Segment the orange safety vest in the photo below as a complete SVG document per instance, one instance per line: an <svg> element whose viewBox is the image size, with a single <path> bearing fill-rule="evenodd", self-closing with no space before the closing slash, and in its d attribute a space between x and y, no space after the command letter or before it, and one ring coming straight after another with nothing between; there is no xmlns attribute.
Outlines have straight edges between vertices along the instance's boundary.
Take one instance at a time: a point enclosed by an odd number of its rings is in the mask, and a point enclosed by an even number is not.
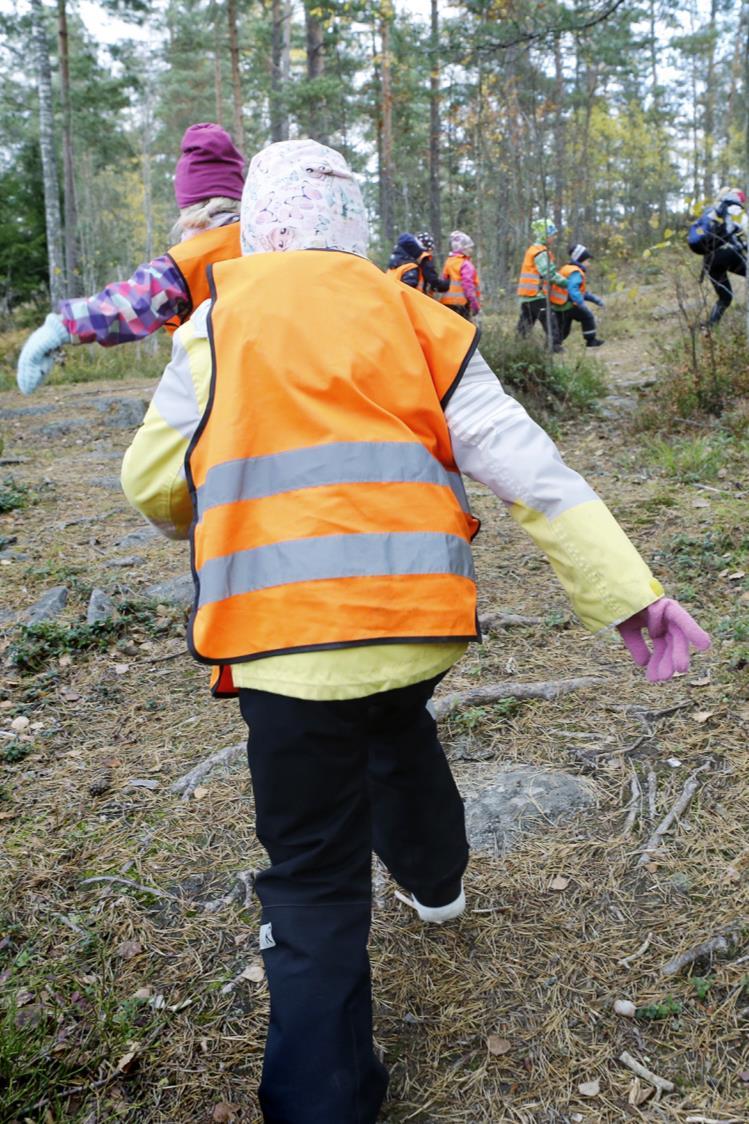
<svg viewBox="0 0 749 1124"><path fill-rule="evenodd" d="M207 267L212 264L241 256L240 223L236 221L226 225L201 232L171 248L167 254L178 269L181 275L190 300L190 308L182 321L174 317L163 326L172 334L194 310L210 296L207 273Z"/></svg>
<svg viewBox="0 0 749 1124"><path fill-rule="evenodd" d="M426 289L426 283L422 271L420 267L422 262L431 258L431 256L428 252L424 252L416 262L407 262L386 271L386 275L397 281L403 281L403 276L413 270L418 271L418 280L416 286L409 286L417 289L424 293Z"/></svg>
<svg viewBox="0 0 749 1124"><path fill-rule="evenodd" d="M551 304L557 307L562 306L568 303L570 298L567 289L560 286L552 282L549 292L549 299ZM579 265L573 263L569 263L562 266L558 271L562 276L567 277L576 272L581 274L582 279L581 284L581 293L584 294L586 289L585 278L585 271L581 269Z"/></svg>
<svg viewBox="0 0 749 1124"><path fill-rule="evenodd" d="M524 298L531 298L546 294L547 282L541 276L534 260L538 254L544 251L548 253L550 261L554 261L553 255L546 245L539 243L534 243L526 250L523 260L517 286L517 296Z"/></svg>
<svg viewBox="0 0 749 1124"><path fill-rule="evenodd" d="M443 269L443 274L450 282L450 286L447 291L439 295L440 302L447 305L458 306L465 306L468 302L463 287L460 271L464 261L469 260L467 255L459 254L452 254L446 259ZM475 283L477 298L480 304L480 285L478 275L476 272Z"/></svg>
<svg viewBox="0 0 749 1124"><path fill-rule="evenodd" d="M213 364L210 398L185 460L193 502L192 557L196 596L189 627L190 650L199 661L214 664L214 693L234 694L230 664L276 654L379 643L477 639L475 578L469 543L480 525L470 513L453 455L443 410L477 344L476 330L404 285L393 286L372 262L339 252L314 250L253 255L211 267L212 304L208 322Z"/></svg>

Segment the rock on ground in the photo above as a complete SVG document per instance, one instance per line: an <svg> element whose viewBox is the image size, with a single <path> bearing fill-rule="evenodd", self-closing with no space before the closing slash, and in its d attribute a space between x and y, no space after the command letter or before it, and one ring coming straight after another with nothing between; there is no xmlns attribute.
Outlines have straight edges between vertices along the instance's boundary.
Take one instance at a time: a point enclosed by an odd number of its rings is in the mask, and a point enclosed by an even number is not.
<svg viewBox="0 0 749 1124"><path fill-rule="evenodd" d="M536 830L569 818L575 813L591 805L596 800L590 783L570 774L554 770L543 770L528 766L517 766L497 770L494 783L465 800L466 825L469 842L474 849L503 853L510 849L520 832Z"/></svg>
<svg viewBox="0 0 749 1124"><path fill-rule="evenodd" d="M193 605L194 595L194 586L191 574L186 574L148 587L145 591L145 597L166 604L189 606Z"/></svg>
<svg viewBox="0 0 749 1124"><path fill-rule="evenodd" d="M120 429L135 428L141 424L145 415L148 403L141 399L107 396L94 400L93 405L104 414L106 423L113 428Z"/></svg>
<svg viewBox="0 0 749 1124"><path fill-rule="evenodd" d="M45 592L42 596L24 615L24 624L36 624L51 620L58 616L65 606L68 598L68 589L64 587L55 587Z"/></svg>
<svg viewBox="0 0 749 1124"><path fill-rule="evenodd" d="M111 597L102 589L96 588L92 590L87 610L87 624L91 625L96 623L105 621L111 618L114 612L114 604Z"/></svg>

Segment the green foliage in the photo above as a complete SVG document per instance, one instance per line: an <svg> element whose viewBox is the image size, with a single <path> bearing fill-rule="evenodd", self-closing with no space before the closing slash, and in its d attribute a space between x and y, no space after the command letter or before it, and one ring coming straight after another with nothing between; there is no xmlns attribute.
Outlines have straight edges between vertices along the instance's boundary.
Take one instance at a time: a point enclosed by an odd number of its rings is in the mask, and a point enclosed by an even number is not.
<svg viewBox="0 0 749 1124"><path fill-rule="evenodd" d="M0 747L0 761L4 764L12 764L20 762L31 752L32 746L31 742L23 742L14 740Z"/></svg>
<svg viewBox="0 0 749 1124"><path fill-rule="evenodd" d="M648 462L659 468L669 476L682 482L702 482L715 479L726 461L726 443L720 434L711 436L677 437L669 439L652 439L645 444L645 454Z"/></svg>
<svg viewBox="0 0 749 1124"><path fill-rule="evenodd" d="M25 508L32 500L30 490L27 485L14 481L16 480L9 474L0 485L0 515L18 509Z"/></svg>
<svg viewBox="0 0 749 1124"><path fill-rule="evenodd" d="M605 393L606 385L604 367L599 362L586 356L576 359L552 357L547 350L534 339L503 331L490 321L482 333L481 353L506 389L521 401L536 420L548 426L554 419L574 416L592 409L599 397Z"/></svg>
<svg viewBox="0 0 749 1124"><path fill-rule="evenodd" d="M21 626L19 636L11 646L10 657L17 668L26 673L34 673L62 655L105 650L119 637L126 634L134 625L153 635L161 635L171 627L171 618L156 614L156 603L148 601L125 601L118 604L116 615L109 619L91 624L81 623L66 625L57 621L49 621Z"/></svg>
<svg viewBox="0 0 749 1124"><path fill-rule="evenodd" d="M698 999L704 1001L711 989L715 981L709 977L691 977L690 982Z"/></svg>
<svg viewBox="0 0 749 1124"><path fill-rule="evenodd" d="M681 1014L683 1010L683 1003L679 1000L669 996L661 1002L643 1006L637 1008L635 1016L638 1019L644 1021L660 1021Z"/></svg>
<svg viewBox="0 0 749 1124"><path fill-rule="evenodd" d="M21 147L12 166L0 173L0 287L6 311L23 301L39 297L45 290L47 267L44 204L38 143L29 139Z"/></svg>

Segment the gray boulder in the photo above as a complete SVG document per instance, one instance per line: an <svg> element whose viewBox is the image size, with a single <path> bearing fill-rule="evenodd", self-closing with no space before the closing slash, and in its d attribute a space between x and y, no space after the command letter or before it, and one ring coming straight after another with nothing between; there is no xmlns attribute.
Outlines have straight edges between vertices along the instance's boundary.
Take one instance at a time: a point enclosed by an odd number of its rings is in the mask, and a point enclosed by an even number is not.
<svg viewBox="0 0 749 1124"><path fill-rule="evenodd" d="M65 606L68 598L68 589L64 587L54 587L48 591L32 606L25 613L23 619L25 624L36 624L51 620L58 616Z"/></svg>
<svg viewBox="0 0 749 1124"><path fill-rule="evenodd" d="M92 590L87 610L87 624L91 625L97 623L105 621L111 618L114 612L114 604L111 597L102 589L96 588Z"/></svg>
<svg viewBox="0 0 749 1124"><path fill-rule="evenodd" d="M145 591L146 597L165 604L172 604L186 606L192 606L194 599L194 588L192 574L186 574L148 587Z"/></svg>
<svg viewBox="0 0 749 1124"><path fill-rule="evenodd" d="M529 766L514 766L495 771L492 785L467 798L465 803L466 825L469 842L474 849L502 853L509 850L521 832L538 830L566 819L595 802L595 795L590 783L580 778L560 771L540 769Z"/></svg>
<svg viewBox="0 0 749 1124"><path fill-rule="evenodd" d="M105 396L94 400L93 405L105 416L104 421L111 427L117 429L126 429L139 427L142 422L146 412L148 404L145 400L120 397Z"/></svg>

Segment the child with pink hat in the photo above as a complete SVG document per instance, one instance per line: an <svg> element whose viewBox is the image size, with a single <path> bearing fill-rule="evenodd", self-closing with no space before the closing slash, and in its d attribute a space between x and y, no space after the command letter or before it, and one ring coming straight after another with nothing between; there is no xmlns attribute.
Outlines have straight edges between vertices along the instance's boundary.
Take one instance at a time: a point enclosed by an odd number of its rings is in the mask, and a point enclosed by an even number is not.
<svg viewBox="0 0 749 1124"><path fill-rule="evenodd" d="M56 351L64 344L98 343L106 347L142 339L163 326L174 331L208 295L206 265L239 256L239 207L244 181L244 159L226 131L216 123L191 124L184 134L174 176L174 191L180 214L170 236L175 245L166 254L139 266L127 281L111 283L93 297L66 299L27 340L18 359L17 380L21 393L30 394L48 377Z"/></svg>

